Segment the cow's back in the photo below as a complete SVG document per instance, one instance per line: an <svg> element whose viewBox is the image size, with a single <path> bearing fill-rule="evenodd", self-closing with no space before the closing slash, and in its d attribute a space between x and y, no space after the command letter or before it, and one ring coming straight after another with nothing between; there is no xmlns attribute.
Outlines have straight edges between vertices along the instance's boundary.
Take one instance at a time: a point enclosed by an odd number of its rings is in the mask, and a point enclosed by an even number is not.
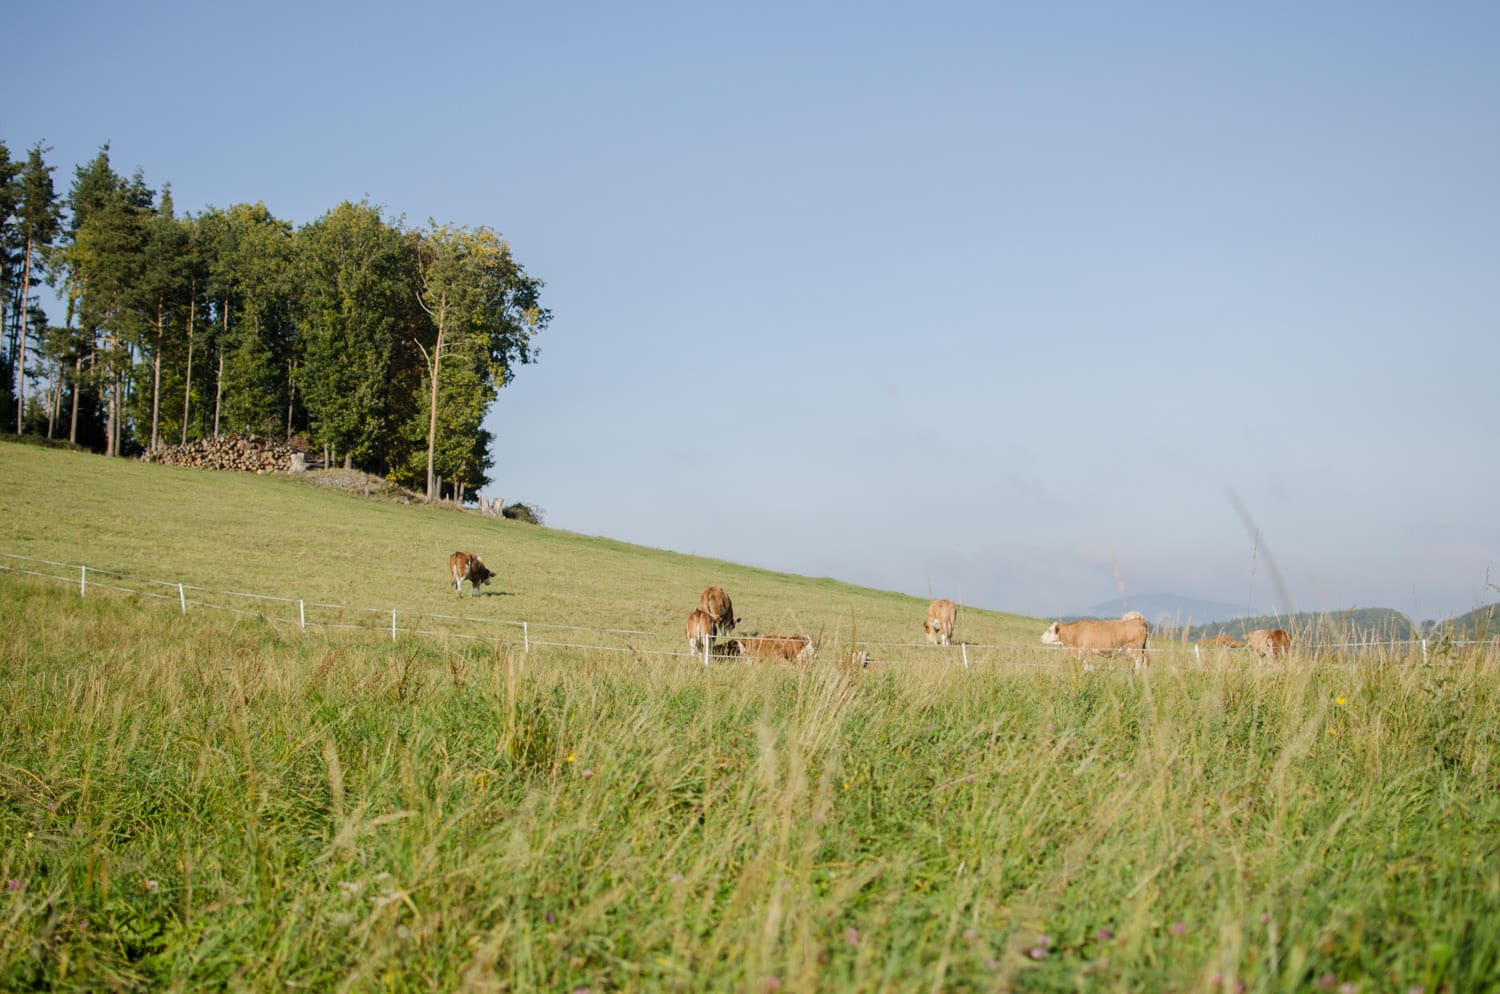
<svg viewBox="0 0 1500 994"><path fill-rule="evenodd" d="M717 635L726 633L734 629L736 621L734 617L732 601L722 587L711 586L704 589L700 597L699 609L707 614L713 622L713 634Z"/></svg>
<svg viewBox="0 0 1500 994"><path fill-rule="evenodd" d="M700 655L707 647L713 634L713 622L710 616L702 609L695 609L689 616L686 623L686 632L689 643L689 652Z"/></svg>

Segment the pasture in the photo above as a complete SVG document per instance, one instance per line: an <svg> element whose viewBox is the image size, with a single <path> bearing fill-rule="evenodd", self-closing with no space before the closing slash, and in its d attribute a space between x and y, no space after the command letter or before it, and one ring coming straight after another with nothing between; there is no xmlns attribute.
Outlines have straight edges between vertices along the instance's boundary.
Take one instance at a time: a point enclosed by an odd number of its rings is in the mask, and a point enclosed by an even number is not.
<svg viewBox="0 0 1500 994"><path fill-rule="evenodd" d="M365 501L278 478L201 473L0 445L0 495L9 514L4 551L201 584L440 612L454 609L446 553L466 547L497 568L496 595L463 600L467 610L677 631L705 583L723 583L748 628L823 631L824 649L810 667L701 663L652 651L517 650L480 641L309 629L222 610L179 611L177 603L0 573L0 990L785 991L1479 991L1500 987L1500 696L1494 657L1248 660L1244 655L1165 656L1135 678L1124 660L1087 672L1037 648L987 652L966 670L942 650L913 653L866 671L837 666L839 639L917 640L926 602L444 510ZM1044 622L960 608L958 638L1034 643Z"/></svg>

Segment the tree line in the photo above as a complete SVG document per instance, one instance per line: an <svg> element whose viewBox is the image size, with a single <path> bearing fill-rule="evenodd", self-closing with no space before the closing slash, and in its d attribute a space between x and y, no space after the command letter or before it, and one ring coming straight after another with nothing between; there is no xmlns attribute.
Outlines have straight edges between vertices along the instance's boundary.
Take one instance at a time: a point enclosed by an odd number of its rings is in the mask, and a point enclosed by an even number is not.
<svg viewBox="0 0 1500 994"><path fill-rule="evenodd" d="M528 274L495 230L434 223L411 229L365 201L342 203L301 228L277 218L260 202L177 214L169 185L153 191L139 171L127 179L111 166L108 144L76 172L67 194L58 194L42 144L16 159L0 140L0 429L60 439L116 457L233 432L302 440L325 457L425 491L428 497L463 499L490 481L492 433L482 427L485 414L518 366L535 361L534 339L552 316L539 302L543 281ZM60 302L49 315L41 300L46 286Z"/></svg>

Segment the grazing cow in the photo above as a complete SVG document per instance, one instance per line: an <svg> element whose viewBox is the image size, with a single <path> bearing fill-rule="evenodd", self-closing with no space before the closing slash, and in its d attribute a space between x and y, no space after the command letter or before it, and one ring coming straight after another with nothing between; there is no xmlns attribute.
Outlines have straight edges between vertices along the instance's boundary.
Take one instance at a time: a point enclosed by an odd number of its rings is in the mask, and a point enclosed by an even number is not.
<svg viewBox="0 0 1500 994"><path fill-rule="evenodd" d="M788 662L811 659L816 653L816 647L811 637L806 635L771 635L769 636L742 636L731 641L735 649L731 654L753 659L757 658Z"/></svg>
<svg viewBox="0 0 1500 994"><path fill-rule="evenodd" d="M1221 633L1205 640L1201 644L1209 646L1232 648L1238 648L1243 647L1247 644L1242 641L1235 639L1230 635L1226 633Z"/></svg>
<svg viewBox="0 0 1500 994"><path fill-rule="evenodd" d="M1290 637L1288 632L1282 629L1262 629L1249 632L1246 637L1247 643L1252 650L1263 657L1268 658L1283 657L1288 654L1290 647Z"/></svg>
<svg viewBox="0 0 1500 994"><path fill-rule="evenodd" d="M461 595L461 587L464 580L469 580L471 584L471 597L476 595L480 587L491 580L494 575L485 565L478 556L467 552L458 551L453 553L449 559L450 570L454 584L456 595Z"/></svg>
<svg viewBox="0 0 1500 994"><path fill-rule="evenodd" d="M953 602L947 599L939 599L931 602L923 625L927 641L934 644L951 645L956 615L956 608Z"/></svg>
<svg viewBox="0 0 1500 994"><path fill-rule="evenodd" d="M1123 649L1134 660L1137 670L1147 659L1146 649L1149 627L1142 617L1117 620L1101 621L1089 620L1066 623L1054 622L1040 638L1042 645L1062 645L1076 658L1092 653L1109 654Z"/></svg>
<svg viewBox="0 0 1500 994"><path fill-rule="evenodd" d="M713 635L713 622L709 614L701 609L695 609L688 618L686 624L686 632L689 643L689 652L695 655L702 655L711 643Z"/></svg>
<svg viewBox="0 0 1500 994"><path fill-rule="evenodd" d="M713 625L712 632L714 636L724 635L733 630L739 619L735 619L731 600L725 591L720 586L711 586L704 589L701 595L699 608L709 616Z"/></svg>

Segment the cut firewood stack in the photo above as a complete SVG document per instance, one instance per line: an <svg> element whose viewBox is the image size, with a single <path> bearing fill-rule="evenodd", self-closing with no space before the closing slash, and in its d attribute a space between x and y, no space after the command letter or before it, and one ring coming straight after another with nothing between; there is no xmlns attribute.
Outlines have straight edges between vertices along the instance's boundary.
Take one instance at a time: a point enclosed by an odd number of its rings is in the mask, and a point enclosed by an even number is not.
<svg viewBox="0 0 1500 994"><path fill-rule="evenodd" d="M253 435L230 434L200 440L147 453L141 457L145 462L209 469L261 473L301 471L307 468L305 455L288 444Z"/></svg>

